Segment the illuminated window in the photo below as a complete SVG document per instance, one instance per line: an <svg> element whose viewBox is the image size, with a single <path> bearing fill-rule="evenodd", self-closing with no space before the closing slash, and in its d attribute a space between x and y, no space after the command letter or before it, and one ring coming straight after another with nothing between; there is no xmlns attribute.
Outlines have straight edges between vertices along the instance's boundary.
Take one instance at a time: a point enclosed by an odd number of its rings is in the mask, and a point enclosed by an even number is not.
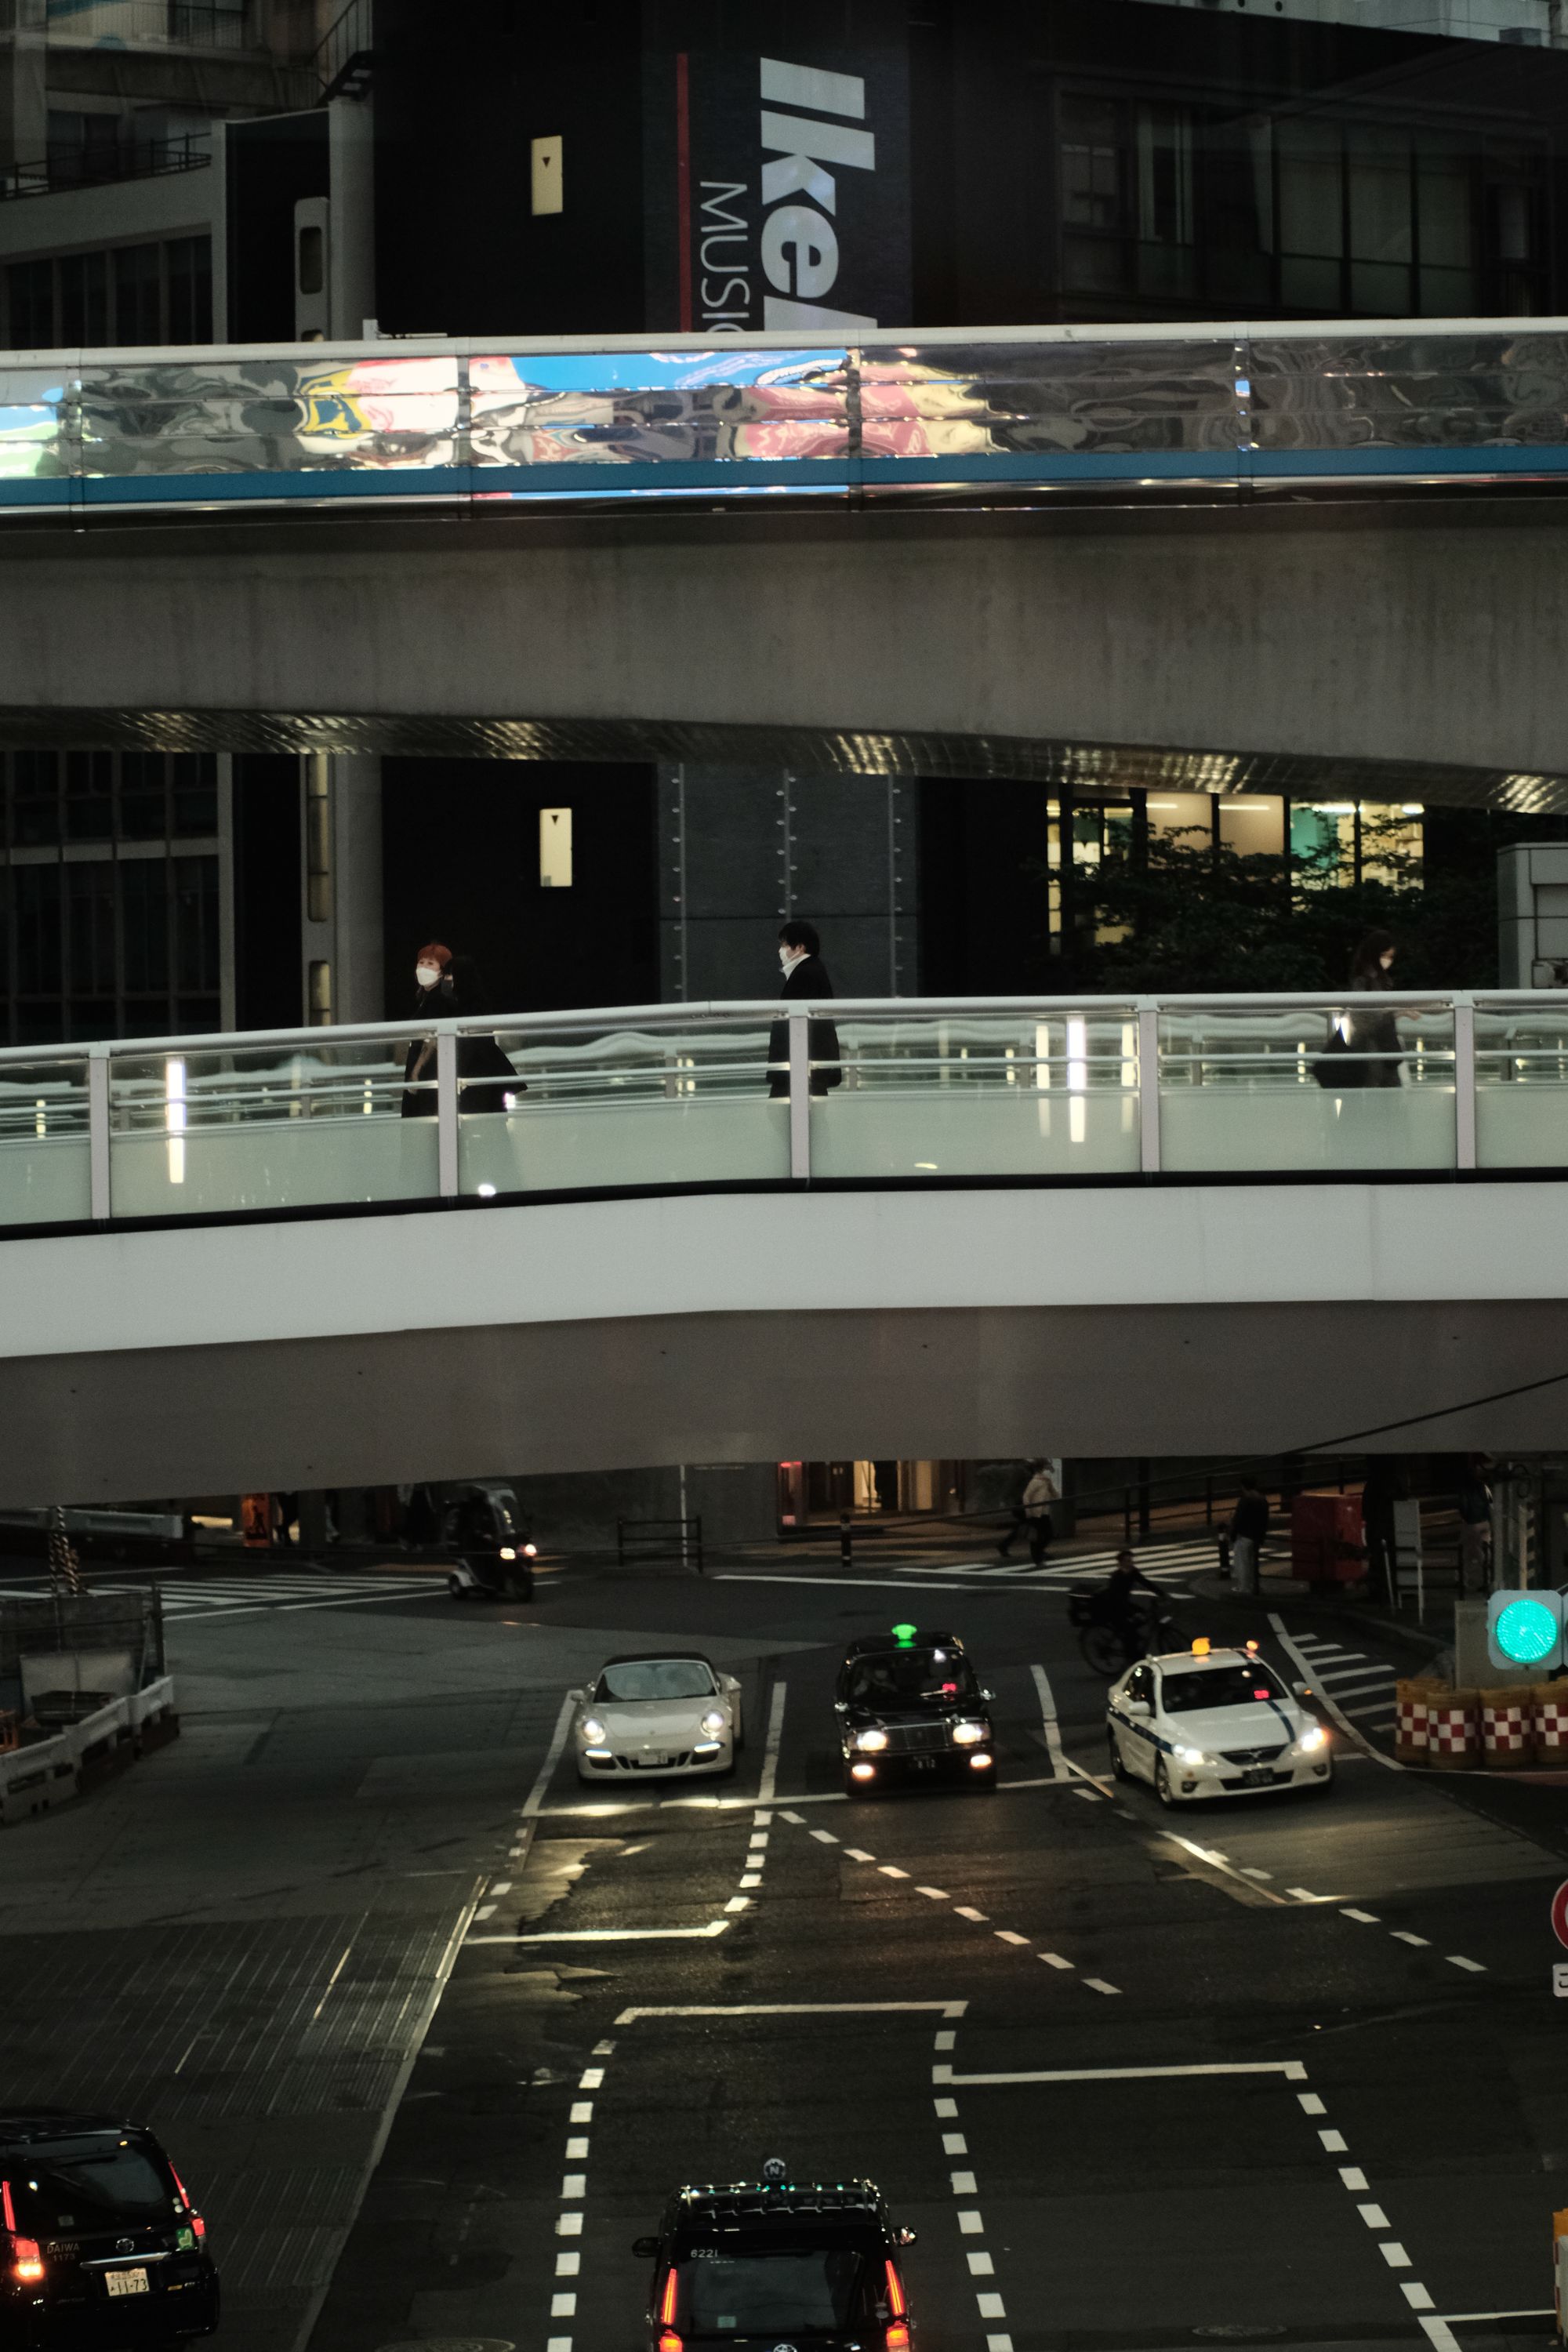
<svg viewBox="0 0 1568 2352"><path fill-rule="evenodd" d="M553 807L540 810L539 877L541 887L558 888L570 887L573 884L573 813L571 807Z"/></svg>

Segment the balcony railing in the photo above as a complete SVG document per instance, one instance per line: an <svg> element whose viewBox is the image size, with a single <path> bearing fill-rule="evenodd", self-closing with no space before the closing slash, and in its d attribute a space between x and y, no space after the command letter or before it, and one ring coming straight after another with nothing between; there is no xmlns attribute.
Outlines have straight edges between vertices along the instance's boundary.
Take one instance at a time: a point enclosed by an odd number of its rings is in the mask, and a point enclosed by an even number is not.
<svg viewBox="0 0 1568 2352"><path fill-rule="evenodd" d="M0 1227L348 1207L373 1203L742 1184L1111 1181L1152 1177L1399 1178L1504 1171L1568 1177L1568 991L1515 996L1435 993L1239 998L919 1000L655 1006L437 1024L422 1066L408 1074L416 1031L403 1024L139 1041L0 1053Z"/></svg>
<svg viewBox="0 0 1568 2352"><path fill-rule="evenodd" d="M205 168L212 163L211 134L189 133L160 141L121 144L99 150L62 152L35 163L18 163L0 168L0 202Z"/></svg>
<svg viewBox="0 0 1568 2352"><path fill-rule="evenodd" d="M1214 503L1512 489L1532 496L1568 487L1568 331L1561 322L1521 320L1131 330L886 331L856 344L812 335L535 343L476 341L174 349L153 355L68 352L0 365L0 508L169 508L437 502L488 516L517 503L793 501L810 507L877 504Z"/></svg>

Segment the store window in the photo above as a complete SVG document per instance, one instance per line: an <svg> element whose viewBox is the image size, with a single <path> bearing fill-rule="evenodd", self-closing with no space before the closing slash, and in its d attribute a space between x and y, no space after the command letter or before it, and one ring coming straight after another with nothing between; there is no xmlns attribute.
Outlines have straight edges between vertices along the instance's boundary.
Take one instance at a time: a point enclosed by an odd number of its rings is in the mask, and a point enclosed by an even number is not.
<svg viewBox="0 0 1568 2352"><path fill-rule="evenodd" d="M4 271L4 332L8 349L145 346L209 342L213 332L210 237L199 236L12 263Z"/></svg>

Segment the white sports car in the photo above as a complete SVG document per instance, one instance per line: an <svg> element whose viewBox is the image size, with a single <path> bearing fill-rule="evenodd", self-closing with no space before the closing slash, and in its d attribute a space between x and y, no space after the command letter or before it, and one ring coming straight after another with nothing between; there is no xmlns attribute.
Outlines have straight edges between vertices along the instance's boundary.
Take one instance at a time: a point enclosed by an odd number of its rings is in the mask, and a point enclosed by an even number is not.
<svg viewBox="0 0 1568 2352"><path fill-rule="evenodd" d="M1311 1787L1326 1790L1332 1785L1333 1767L1328 1732L1297 1703L1309 1693L1304 1684L1289 1693L1269 1667L1249 1650L1215 1649L1202 1640L1189 1652L1165 1654L1134 1664L1112 1687L1108 1701L1108 1732L1112 1772L1148 1779L1167 1806L1212 1797Z"/></svg>
<svg viewBox="0 0 1568 2352"><path fill-rule="evenodd" d="M592 1688L569 1694L577 1703L571 1738L579 1779L584 1782L652 1774L725 1774L732 1771L735 1754L743 1745L741 1685L733 1676L720 1674L700 1653L684 1652L621 1656L608 1660Z"/></svg>

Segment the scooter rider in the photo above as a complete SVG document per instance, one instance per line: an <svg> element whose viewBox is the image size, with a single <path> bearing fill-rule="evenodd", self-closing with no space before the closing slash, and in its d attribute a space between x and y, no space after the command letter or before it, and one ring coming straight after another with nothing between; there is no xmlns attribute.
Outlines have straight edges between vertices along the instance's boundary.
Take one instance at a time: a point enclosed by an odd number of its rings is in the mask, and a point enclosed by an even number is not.
<svg viewBox="0 0 1568 2352"><path fill-rule="evenodd" d="M504 1504L491 1494L480 1489L465 1494L447 1515L447 1540L457 1554L466 1576L484 1593L499 1599L517 1589L526 1595L531 1588L531 1546L523 1543Z"/></svg>
<svg viewBox="0 0 1568 2352"><path fill-rule="evenodd" d="M1123 1549L1117 1553L1116 1563L1102 1595L1105 1614L1121 1642L1130 1664L1145 1655L1150 1628L1157 1620L1160 1589L1142 1574L1131 1549ZM1143 1592L1154 1597L1156 1607L1152 1609L1139 1598Z"/></svg>

